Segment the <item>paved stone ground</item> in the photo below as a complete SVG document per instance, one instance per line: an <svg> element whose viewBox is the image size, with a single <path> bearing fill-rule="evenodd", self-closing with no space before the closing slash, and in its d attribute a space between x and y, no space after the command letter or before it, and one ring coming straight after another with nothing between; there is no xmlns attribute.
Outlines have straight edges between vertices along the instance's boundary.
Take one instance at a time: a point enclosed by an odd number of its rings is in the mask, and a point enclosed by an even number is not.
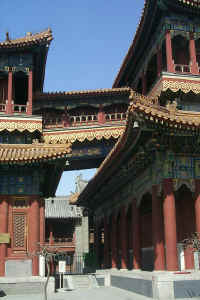
<svg viewBox="0 0 200 300"><path fill-rule="evenodd" d="M112 287L108 288L103 287L101 288L84 289L73 291L69 291L56 293L52 295L48 295L48 300L103 300L149 300L152 298L148 298L143 296L136 295L128 291ZM31 294L27 295L13 295L1 297L0 299L5 300L43 300L43 295L36 295Z"/></svg>
<svg viewBox="0 0 200 300"><path fill-rule="evenodd" d="M113 287L107 288L102 287L102 288L83 289L75 291L71 291L61 292L50 295L48 295L48 300L153 300L152 298L144 297L146 296L141 296L137 294L117 288ZM38 294L32 295L34 294L29 294L27 295L13 295L0 297L0 299L5 300L44 300L44 299L43 295ZM180 300L191 300L191 298L185 298L183 299L177 299ZM192 298L192 300L200 300L199 296L198 298Z"/></svg>

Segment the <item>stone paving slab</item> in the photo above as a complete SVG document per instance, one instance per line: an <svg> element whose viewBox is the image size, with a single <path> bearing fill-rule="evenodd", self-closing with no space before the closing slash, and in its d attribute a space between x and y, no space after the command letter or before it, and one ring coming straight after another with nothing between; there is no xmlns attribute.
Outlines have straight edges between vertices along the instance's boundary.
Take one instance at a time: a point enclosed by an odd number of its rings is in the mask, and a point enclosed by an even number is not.
<svg viewBox="0 0 200 300"><path fill-rule="evenodd" d="M132 293L132 292L127 291L117 288L113 287L110 287L106 288L98 288L84 289L73 291L69 291L56 293L54 294L48 295L48 300L103 300L154 300L151 298L147 297ZM43 295L39 294L29 294L25 295L12 295L0 297L0 299L5 300L44 300ZM199 296L198 298L189 298L177 299L180 300L200 300Z"/></svg>
<svg viewBox="0 0 200 300"><path fill-rule="evenodd" d="M48 300L79 300L77 299L84 300L117 300L152 300L152 298L148 298L143 296L136 295L131 292L126 291L121 289L111 287L109 288L101 288L83 289L79 290L62 292L56 293L54 295L50 295L48 296ZM43 300L43 295L35 294L36 295L30 294L28 295L12 295L1 297L0 299L5 300Z"/></svg>

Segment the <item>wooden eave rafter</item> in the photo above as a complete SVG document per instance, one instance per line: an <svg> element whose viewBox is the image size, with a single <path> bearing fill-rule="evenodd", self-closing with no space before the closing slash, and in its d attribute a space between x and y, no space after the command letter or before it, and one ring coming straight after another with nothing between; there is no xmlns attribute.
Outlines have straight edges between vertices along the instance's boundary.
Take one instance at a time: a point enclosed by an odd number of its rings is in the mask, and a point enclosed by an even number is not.
<svg viewBox="0 0 200 300"><path fill-rule="evenodd" d="M118 139L122 134L126 126L122 125L111 125L113 126L97 127L89 128L83 129L85 128L77 129L68 129L61 131L52 130L51 132L45 131L43 133L43 138L45 143L48 144L56 144L73 143L78 142L82 143L86 141L101 140L103 139L108 140L112 138L114 139Z"/></svg>
<svg viewBox="0 0 200 300"><path fill-rule="evenodd" d="M60 145L56 145L34 144L1 144L0 151L0 164L30 164L47 161L53 161L57 159L66 158L67 154L71 153L71 144L67 143L69 144Z"/></svg>

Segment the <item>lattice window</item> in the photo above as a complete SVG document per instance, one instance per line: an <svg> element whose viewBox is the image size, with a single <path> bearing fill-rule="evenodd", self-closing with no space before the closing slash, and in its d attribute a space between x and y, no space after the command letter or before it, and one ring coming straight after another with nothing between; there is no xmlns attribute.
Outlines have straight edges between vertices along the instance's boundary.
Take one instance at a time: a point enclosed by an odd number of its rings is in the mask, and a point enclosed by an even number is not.
<svg viewBox="0 0 200 300"><path fill-rule="evenodd" d="M24 213L14 213L13 218L13 224L14 242L13 247L20 250L23 249L25 250L26 248L26 214Z"/></svg>

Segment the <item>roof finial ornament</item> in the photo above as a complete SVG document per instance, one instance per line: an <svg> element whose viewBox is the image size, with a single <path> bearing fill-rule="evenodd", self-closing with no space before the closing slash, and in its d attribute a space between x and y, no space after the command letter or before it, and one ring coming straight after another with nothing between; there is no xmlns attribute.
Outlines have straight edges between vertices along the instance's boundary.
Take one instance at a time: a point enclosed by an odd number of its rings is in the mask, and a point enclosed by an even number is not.
<svg viewBox="0 0 200 300"><path fill-rule="evenodd" d="M26 35L27 37L31 37L32 36L32 32L27 32Z"/></svg>
<svg viewBox="0 0 200 300"><path fill-rule="evenodd" d="M6 41L9 42L10 42L9 32L6 32Z"/></svg>

